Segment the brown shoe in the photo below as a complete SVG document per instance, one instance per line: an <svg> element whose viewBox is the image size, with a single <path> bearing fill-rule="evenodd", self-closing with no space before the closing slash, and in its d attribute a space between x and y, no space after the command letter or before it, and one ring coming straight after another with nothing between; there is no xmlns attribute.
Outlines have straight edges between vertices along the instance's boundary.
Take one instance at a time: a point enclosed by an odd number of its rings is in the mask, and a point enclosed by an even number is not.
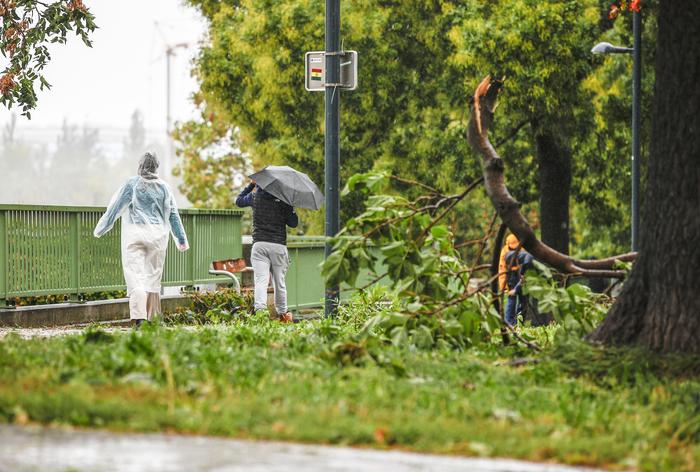
<svg viewBox="0 0 700 472"><path fill-rule="evenodd" d="M295 320L293 320L293 315L291 312L287 312L285 313L279 317L279 321L283 323L291 323Z"/></svg>

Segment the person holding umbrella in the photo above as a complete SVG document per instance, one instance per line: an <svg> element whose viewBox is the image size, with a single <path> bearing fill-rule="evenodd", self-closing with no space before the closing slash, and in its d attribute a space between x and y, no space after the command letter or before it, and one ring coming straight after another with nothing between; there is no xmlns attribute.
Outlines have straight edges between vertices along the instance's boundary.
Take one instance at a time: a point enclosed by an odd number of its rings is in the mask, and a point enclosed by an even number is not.
<svg viewBox="0 0 700 472"><path fill-rule="evenodd" d="M304 174L286 166L269 166L259 172L251 175L251 183L243 189L236 199L236 206L241 207L252 207L253 218L251 262L254 270L254 310L266 309L267 303L267 289L270 272L272 277L276 310L282 322L293 322L293 315L288 311L285 279L289 261L286 243L287 239L286 226L296 228L299 222L294 207L318 209L324 198L317 186Z"/></svg>

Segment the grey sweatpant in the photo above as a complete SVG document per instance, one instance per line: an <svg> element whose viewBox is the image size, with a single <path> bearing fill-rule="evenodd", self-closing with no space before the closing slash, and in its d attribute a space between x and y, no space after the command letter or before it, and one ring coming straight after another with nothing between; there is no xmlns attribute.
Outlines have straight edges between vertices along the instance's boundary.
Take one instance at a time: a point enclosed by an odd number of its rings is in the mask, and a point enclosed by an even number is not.
<svg viewBox="0 0 700 472"><path fill-rule="evenodd" d="M289 263L289 257L286 245L260 241L253 244L251 254L251 261L254 272L254 308L258 310L267 308L267 290L270 272L272 275L272 279L274 291L275 307L278 314L282 315L287 312L287 296L285 278Z"/></svg>

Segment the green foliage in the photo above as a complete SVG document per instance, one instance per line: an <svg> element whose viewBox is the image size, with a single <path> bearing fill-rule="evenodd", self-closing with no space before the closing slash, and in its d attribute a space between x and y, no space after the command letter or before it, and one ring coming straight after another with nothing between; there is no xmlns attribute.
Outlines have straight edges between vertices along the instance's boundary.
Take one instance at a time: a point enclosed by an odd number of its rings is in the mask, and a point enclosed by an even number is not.
<svg viewBox="0 0 700 472"><path fill-rule="evenodd" d="M498 76L506 76L508 86L499 101L506 112L502 112L503 118L516 123L524 120L531 124L534 133L539 133L546 129L554 129L568 137L584 134L584 124L590 109L590 96L581 86L581 82L592 72L590 46L599 34L598 20L601 14L598 1L590 0L581 2L559 1L539 2L534 0L506 1L484 2L477 1L463 3L452 12L455 20L449 34L456 50L453 60L462 67L468 77L482 78L487 70ZM512 157L509 151L505 156Z"/></svg>
<svg viewBox="0 0 700 472"><path fill-rule="evenodd" d="M451 48L445 34L450 20L441 7L420 1L407 1L394 4L368 0L342 3L343 47L360 51L361 87L355 92L341 92L343 123L341 146L344 157L340 179L373 169L404 175L415 175L445 190L478 176L478 161L466 158L468 151L464 137L467 90L462 86L462 72L451 67L448 60ZM196 66L196 73L201 82L202 108L214 114L205 114L200 121L185 126L205 129L211 126L210 117L221 120L239 132L237 145L251 158L254 166L285 163L305 171L317 182L323 181L323 100L321 94L307 93L303 87L303 59L305 51L321 49L323 42L323 9L310 0L251 2L226 1L218 4L193 0L210 21L209 42L202 50ZM351 194L341 204L344 219L357 214L361 207ZM185 137L182 146L188 148L190 141Z"/></svg>
<svg viewBox="0 0 700 472"><path fill-rule="evenodd" d="M595 68L582 85L591 95L594 109L592 132L584 139L579 139L578 154L582 157L573 161L573 189L576 196L572 212L572 248L578 257L606 257L629 250L630 207L631 193L631 150L632 58L627 55L603 55L590 57ZM651 108L655 75L656 25L658 0L645 0L643 10L641 123L642 163L642 189L646 180L646 158L650 144L651 123L652 113ZM629 46L633 44L631 14L624 18L619 18L613 25L603 19L604 33L595 41L606 41L613 44ZM610 6L608 2L602 2L601 11Z"/></svg>
<svg viewBox="0 0 700 472"><path fill-rule="evenodd" d="M567 337L543 353L522 358L523 348L486 344L466 352L440 347L428 351L384 342L373 344L359 341L365 322L386 308L378 291L341 308L341 317L288 325L261 317L225 324L180 328L154 323L136 331L108 331L93 327L80 334L27 340L11 334L0 340L0 421L20 423L31 422L136 431L175 431L194 434L397 448L433 453L503 457L645 471L695 471L700 461L698 359L663 356L631 350L604 350Z"/></svg>
<svg viewBox="0 0 700 472"><path fill-rule="evenodd" d="M356 288L360 271L368 271L370 280L386 279L392 291L393 305L367 321L361 332L367 338L378 336L380 341L390 342L398 346L409 345L422 349L430 349L441 344L463 348L486 341L500 326L499 314L493 309L490 296L479 292L489 287L471 284L473 271L454 244L454 236L450 228L440 220L469 194L469 188L460 194L448 195L433 193L419 197L413 202L402 196L370 193L366 201L366 210L355 218L350 219L334 241L333 253L324 262L322 272L330 284L344 283ZM386 187L389 179L385 174L355 174L349 181L343 193L355 191L365 193Z"/></svg>
<svg viewBox="0 0 700 472"><path fill-rule="evenodd" d="M447 345L461 349L489 342L492 336L500 332L501 322L499 313L495 310L489 282L478 278L477 268L489 268L483 262L491 236L489 232L474 240L474 246L470 251L456 248L454 233L441 221L470 194L471 186L457 195L443 195L427 186L421 187L429 192L413 201L401 196L372 193L385 190L391 177L384 174L357 174L350 179L343 192L359 192L366 196L366 211L350 220L334 240L333 253L323 262L322 273L330 284L346 284L363 292L369 283L384 280L393 302L366 322L356 343L362 343L373 337L382 342L424 349ZM581 336L590 332L603 318L611 302L610 297L595 294L585 285L574 283L564 287L558 281L562 278L538 262L534 262L538 270L527 272L524 285L526 293L536 300L540 313L551 313L564 332ZM517 340L531 341L535 339L529 333L521 333ZM359 281L361 271L371 274Z"/></svg>
<svg viewBox="0 0 700 472"><path fill-rule="evenodd" d="M593 89L588 84L600 74L590 49L611 26L608 21L602 21L608 5L598 0L568 1L503 0L490 2L471 1L455 9L456 23L449 33L456 50L452 59L463 68L467 77L491 74L506 78L506 85L499 99L499 110L492 140L496 144L524 124L516 137L496 147L506 162L506 174L509 191L518 201L529 202L542 198L540 188L562 186L562 193L571 191L574 221L552 221L561 216L539 215L553 227L573 228L573 250L591 257L609 256L608 248L617 253L628 226L625 194L620 191L620 166L623 161L627 167L629 147L601 149L597 140L605 133L598 125L602 119L596 112L607 112L595 106L605 92L599 88ZM543 175L556 175L562 180L558 182L539 182ZM557 146L537 146L538 141L553 143ZM572 173L571 185L566 180L569 167ZM612 239L606 246L596 243ZM589 218L596 218L596 224L589 223ZM531 223L536 227L537 219L531 219ZM623 127L629 130L628 119ZM540 171L550 168L549 174Z"/></svg>
<svg viewBox="0 0 700 472"><path fill-rule="evenodd" d="M207 208L230 208L234 202L232 192L236 176L245 173L247 166L245 155L238 149L237 131L232 131L211 112L206 127L191 121L183 124L174 131L173 138L182 144L176 151L181 158L173 173L183 179L180 190L184 192L194 207Z"/></svg>
<svg viewBox="0 0 700 472"><path fill-rule="evenodd" d="M342 3L342 47L360 52L360 86L355 92L339 92L342 98L341 181L346 182L355 174L373 171L411 177L449 193L480 176L480 169L465 140L469 98L479 80L488 73L508 76L492 138L507 163L509 191L524 204L537 201L537 151L533 137L547 129L573 153L574 241L587 256L606 256L627 244L629 185L627 176L629 140L629 62L621 58L594 58L590 53L591 46L601 39L625 43L629 38L629 23L620 20L614 25L606 19L608 4L600 0L578 2L522 0L428 2L409 0L391 3L367 0ZM249 158L254 167L286 163L307 172L317 183L323 180L323 98L303 89L303 58L306 51L323 49L323 9L310 0L223 1L189 0L209 20L209 36L196 62L195 73L202 84L195 100L203 112L200 119L182 125L177 135L183 157L184 192L198 204L230 205L234 195L226 171L246 172ZM469 224L483 217L483 206L463 205L448 222L458 235L468 241ZM343 221L355 216L364 209L353 193L344 196L341 207ZM654 2L645 7L648 27L645 40L653 43ZM418 194L410 185L392 180L391 187L411 199ZM321 213L304 216L315 232L322 228ZM238 150L224 158L213 151L221 148ZM653 61L644 59L650 70Z"/></svg>
<svg viewBox="0 0 700 472"><path fill-rule="evenodd" d="M33 0L0 0L0 14L2 21L0 28L0 51L9 61L0 78L0 103L10 109L15 103L21 107L25 116L30 117L30 110L36 107L37 99L35 88L37 82L41 90L51 87L42 74L42 70L50 60L49 43L66 43L69 31L73 31L88 46L92 46L88 36L96 27L93 17L81 0L63 0L48 2Z"/></svg>
<svg viewBox="0 0 700 472"><path fill-rule="evenodd" d="M168 323L185 324L200 324L232 322L246 315L252 307L252 293L240 294L230 287L213 291L202 291L189 294L189 308L180 308L173 313L165 314L164 320Z"/></svg>
<svg viewBox="0 0 700 472"><path fill-rule="evenodd" d="M554 280L552 272L545 266L535 261L536 270L528 271L524 285L524 293L532 297L538 301L538 308L540 312L552 314L557 322L567 331L582 335L590 333L594 328L604 317L612 301L608 296L593 293L588 286L578 283L573 283L564 288Z"/></svg>
<svg viewBox="0 0 700 472"><path fill-rule="evenodd" d="M16 297L8 301L17 306L43 305L61 303L66 302L72 299L73 295L44 295L46 296L24 297ZM103 291L78 294L76 298L80 301L108 300L126 297L126 290L116 290L114 291Z"/></svg>

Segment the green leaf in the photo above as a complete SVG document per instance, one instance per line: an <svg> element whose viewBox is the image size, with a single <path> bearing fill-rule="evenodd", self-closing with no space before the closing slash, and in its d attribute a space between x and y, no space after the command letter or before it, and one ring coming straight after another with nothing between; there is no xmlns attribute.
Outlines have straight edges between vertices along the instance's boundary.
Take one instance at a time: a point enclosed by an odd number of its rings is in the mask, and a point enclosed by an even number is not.
<svg viewBox="0 0 700 472"><path fill-rule="evenodd" d="M403 326L392 328L390 338L393 345L399 347L403 347L407 345L408 341L408 334L407 329Z"/></svg>
<svg viewBox="0 0 700 472"><path fill-rule="evenodd" d="M434 341L433 336L431 331L428 327L424 325L419 325L412 333L412 341L418 348L423 349L428 349L433 347Z"/></svg>
<svg viewBox="0 0 700 472"><path fill-rule="evenodd" d="M447 237L450 233L448 228L444 225L436 225L431 228L431 235L436 239L441 239Z"/></svg>

